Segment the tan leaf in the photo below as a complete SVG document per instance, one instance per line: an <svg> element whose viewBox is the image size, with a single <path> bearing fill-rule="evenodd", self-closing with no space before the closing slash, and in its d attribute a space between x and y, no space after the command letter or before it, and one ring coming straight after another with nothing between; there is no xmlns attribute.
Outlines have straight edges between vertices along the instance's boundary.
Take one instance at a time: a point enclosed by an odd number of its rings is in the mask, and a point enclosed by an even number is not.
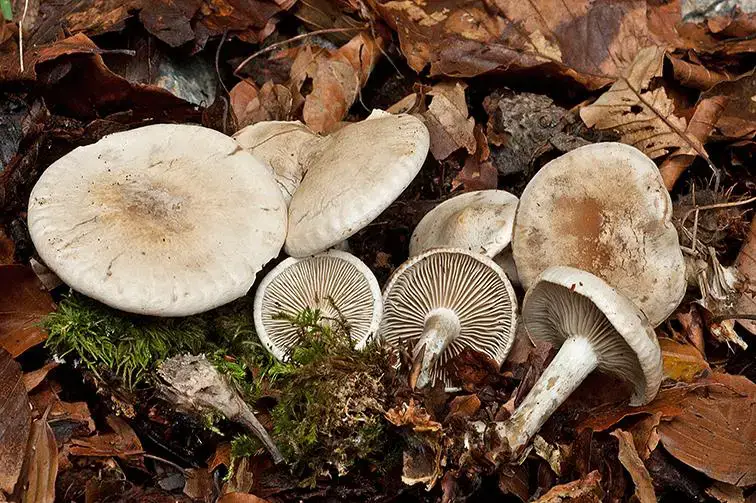
<svg viewBox="0 0 756 503"><path fill-rule="evenodd" d="M721 82L705 93L702 97L707 98L717 96L727 97L727 104L716 125L717 134L732 139L753 139L756 135L756 102L753 98L756 94L756 69L740 76L734 80Z"/></svg>
<svg viewBox="0 0 756 503"><path fill-rule="evenodd" d="M253 100L257 99L259 94L257 86L245 80L242 80L233 87L229 93L230 99L231 107L240 125L243 122L247 114L248 107L253 106L252 104Z"/></svg>
<svg viewBox="0 0 756 503"><path fill-rule="evenodd" d="M430 150L434 157L440 161L445 159L454 152L462 148L472 155L476 149L476 139L474 134L475 120L469 116L465 95L466 85L460 82L445 82L435 86L426 93L433 97L427 111L422 114L430 134Z"/></svg>
<svg viewBox="0 0 756 503"><path fill-rule="evenodd" d="M193 499L202 501L209 503L212 501L213 486L211 474L207 468L191 468L184 471L186 479L183 493Z"/></svg>
<svg viewBox="0 0 756 503"><path fill-rule="evenodd" d="M670 420L661 422L658 429L663 447L677 459L716 480L744 487L756 484L756 397L756 385L744 377L714 373L706 393L690 393L679 402L684 411Z"/></svg>
<svg viewBox="0 0 756 503"><path fill-rule="evenodd" d="M736 311L739 313L756 313L756 215L751 222L748 236L739 253L735 264L739 272L745 279L740 295L737 302ZM737 320L743 327L756 336L756 320Z"/></svg>
<svg viewBox="0 0 756 503"><path fill-rule="evenodd" d="M40 416L50 407L49 417L51 421L58 422L64 421L73 423L70 428L74 435L85 435L91 433L95 430L95 425L86 402L64 402L60 400L56 392L50 385L49 380L43 382L35 388L35 393L29 397L33 410L35 416Z"/></svg>
<svg viewBox="0 0 756 503"><path fill-rule="evenodd" d="M449 413L447 417L447 422L450 417L455 416L465 418L469 418L475 415L481 407L481 402L477 395L472 394L470 395L461 395L454 398L449 405Z"/></svg>
<svg viewBox="0 0 756 503"><path fill-rule="evenodd" d="M660 338L659 341L662 352L664 375L668 378L677 381L692 382L702 371L711 371L709 366L700 353L694 346L687 344L682 344L667 338Z"/></svg>
<svg viewBox="0 0 756 503"><path fill-rule="evenodd" d="M657 499L655 493L651 477L643 462L640 458L633 441L633 436L629 432L618 429L611 433L612 436L616 437L619 443L619 460L631 476L635 486L635 495L640 503L656 503Z"/></svg>
<svg viewBox="0 0 756 503"><path fill-rule="evenodd" d="M43 366L42 368L29 372L25 373L23 377L25 387L28 393L35 388L42 382L50 371L58 366L58 362L52 361Z"/></svg>
<svg viewBox="0 0 756 503"><path fill-rule="evenodd" d="M596 469L582 478L571 482L553 487L545 494L536 500L535 503L564 503L568 502L583 503L600 503L603 499L604 492L600 485L601 479L600 474Z"/></svg>
<svg viewBox="0 0 756 503"><path fill-rule="evenodd" d="M56 440L52 430L47 420L47 413L35 421L32 425L28 446L24 458L24 468L16 488L15 499L21 503L52 503L55 499L55 485L58 469L58 450Z"/></svg>
<svg viewBox="0 0 756 503"><path fill-rule="evenodd" d="M397 426L412 426L413 430L418 432L429 431L440 431L442 428L441 424L432 420L430 416L421 405L415 403L413 399L410 399L409 403L403 403L401 406L390 409L385 415L388 421Z"/></svg>
<svg viewBox="0 0 756 503"><path fill-rule="evenodd" d="M706 489L706 493L713 498L722 503L745 503L746 501L742 489L733 485L715 481L713 485Z"/></svg>
<svg viewBox="0 0 756 503"><path fill-rule="evenodd" d="M658 426L662 417L662 413L658 412L650 415L640 420L629 429L633 436L635 448L641 459L646 460L656 448L659 442Z"/></svg>
<svg viewBox="0 0 756 503"><path fill-rule="evenodd" d="M634 61L623 73L623 77L592 104L581 109L580 116L587 126L603 130L612 130L620 134L622 142L636 147L652 158L660 157L676 147L686 151L691 150L690 142L703 151L703 146L693 138L684 139L681 135L686 129L685 119L674 116L674 105L662 86L655 89L649 89L651 81L654 77L661 77L665 51L663 47L649 47L640 51Z"/></svg>
<svg viewBox="0 0 756 503"><path fill-rule="evenodd" d="M71 454L77 456L112 457L118 457L125 460L135 456L141 455L144 452L140 441L131 427L123 419L112 415L105 418L113 433L99 433L91 437L72 439Z"/></svg>
<svg viewBox="0 0 756 503"><path fill-rule="evenodd" d="M207 463L209 472L212 472L221 465L228 467L231 465L231 442L224 442L219 444L218 445L211 459L209 459Z"/></svg>
<svg viewBox="0 0 756 503"><path fill-rule="evenodd" d="M722 81L730 80L734 77L726 72L720 72L709 70L705 66L685 61L678 57L669 55L667 57L672 64L673 68L674 76L682 85L705 91Z"/></svg>
<svg viewBox="0 0 756 503"><path fill-rule="evenodd" d="M0 346L6 350L14 357L45 340L48 336L39 325L43 318L56 308L49 294L30 267L19 265L1 265L0 270Z"/></svg>
<svg viewBox="0 0 756 503"><path fill-rule="evenodd" d="M248 494L239 492L233 492L224 495L216 501L218 503L268 503L268 500L258 497L252 494Z"/></svg>
<svg viewBox="0 0 756 503"><path fill-rule="evenodd" d="M20 365L13 360L7 351L0 348L0 461L0 493L11 494L21 473L24 458L20 453L25 452L30 434L31 424L31 417L27 395L24 385Z"/></svg>

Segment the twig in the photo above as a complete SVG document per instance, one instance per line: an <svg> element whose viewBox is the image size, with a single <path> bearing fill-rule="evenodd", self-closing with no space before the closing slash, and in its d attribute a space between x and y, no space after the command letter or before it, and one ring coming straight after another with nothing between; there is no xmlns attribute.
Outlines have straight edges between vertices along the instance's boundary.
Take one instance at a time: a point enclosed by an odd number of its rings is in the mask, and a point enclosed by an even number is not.
<svg viewBox="0 0 756 503"><path fill-rule="evenodd" d="M719 315L711 318L711 323L719 323L726 320L735 319L756 320L756 314L726 314L724 315Z"/></svg>
<svg viewBox="0 0 756 503"><path fill-rule="evenodd" d="M228 89L222 79L219 69L219 56L223 45L227 37L228 29L225 29L219 42L215 55L215 68L217 77L220 83L227 95L230 94ZM224 132L225 134L225 127Z"/></svg>
<svg viewBox="0 0 756 503"><path fill-rule="evenodd" d="M21 19L19 23L19 52L20 68L22 75L25 69L24 65L23 52L23 36L24 24L28 9L29 0L25 0L24 7Z"/></svg>
<svg viewBox="0 0 756 503"><path fill-rule="evenodd" d="M185 469L179 465L173 462L168 460L151 454L143 453L143 457L164 463L177 469L183 474L185 473Z"/></svg>
<svg viewBox="0 0 756 503"><path fill-rule="evenodd" d="M705 210L721 208L732 207L749 204L755 202L756 202L756 196L745 200L730 202L713 204L701 206L697 206L687 211L682 220L680 226L684 227L688 217L693 213L701 210Z"/></svg>
<svg viewBox="0 0 756 503"><path fill-rule="evenodd" d="M293 42L317 35L331 33L339 33L364 30L367 26L363 25L359 27L347 28L331 28L314 31L302 34L280 42L275 43L254 53L241 62L234 71L234 75L238 77L238 74L242 68L255 58L261 55Z"/></svg>

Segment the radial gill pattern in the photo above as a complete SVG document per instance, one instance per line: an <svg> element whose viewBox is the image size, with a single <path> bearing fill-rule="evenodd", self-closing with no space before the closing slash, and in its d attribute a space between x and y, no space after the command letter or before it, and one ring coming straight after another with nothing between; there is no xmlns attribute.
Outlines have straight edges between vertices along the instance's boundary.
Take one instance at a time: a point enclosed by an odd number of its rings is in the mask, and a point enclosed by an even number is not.
<svg viewBox="0 0 756 503"><path fill-rule="evenodd" d="M645 377L634 351L598 307L588 298L563 286L543 281L535 285L523 308L523 320L529 334L537 339L547 341L558 348L568 337L579 336L588 338L599 356L599 369L605 372L620 375L634 383L644 383Z"/></svg>
<svg viewBox="0 0 756 503"><path fill-rule="evenodd" d="M406 263L396 272L387 285L384 292L384 313L380 331L384 342L395 347L412 347L422 335L426 316L436 308L448 308L457 315L461 328L460 333L441 355L433 370L432 381L440 379L448 386L452 386L448 373L447 363L467 348L482 352L501 364L508 353L514 339L516 318L516 300L511 285L502 270L487 257L458 249L436 249L415 257Z"/></svg>
<svg viewBox="0 0 756 503"><path fill-rule="evenodd" d="M258 335L269 351L280 360L287 360L292 347L298 343L298 328L285 318L295 316L306 308L320 309L321 319L330 324L344 323L357 348L361 348L377 333L382 304L379 287L375 278L365 264L350 254L338 251L330 251L325 253L302 259L290 258L284 261L266 276L258 289L255 301L255 321Z"/></svg>

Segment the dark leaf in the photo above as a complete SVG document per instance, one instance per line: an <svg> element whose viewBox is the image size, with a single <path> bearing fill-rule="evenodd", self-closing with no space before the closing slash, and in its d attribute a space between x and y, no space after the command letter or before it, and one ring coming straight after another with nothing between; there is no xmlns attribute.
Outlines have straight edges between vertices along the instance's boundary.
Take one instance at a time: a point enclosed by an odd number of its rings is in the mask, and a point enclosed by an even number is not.
<svg viewBox="0 0 756 503"><path fill-rule="evenodd" d="M12 359L10 354L4 350L0 348L0 461L0 493L11 494L21 473L24 457L20 454L26 451L31 425L31 417L27 395L24 385L20 366Z"/></svg>
<svg viewBox="0 0 756 503"><path fill-rule="evenodd" d="M14 357L45 340L47 335L40 325L43 317L55 310L55 305L50 296L30 267L19 265L1 265L0 270L0 346L10 353Z"/></svg>

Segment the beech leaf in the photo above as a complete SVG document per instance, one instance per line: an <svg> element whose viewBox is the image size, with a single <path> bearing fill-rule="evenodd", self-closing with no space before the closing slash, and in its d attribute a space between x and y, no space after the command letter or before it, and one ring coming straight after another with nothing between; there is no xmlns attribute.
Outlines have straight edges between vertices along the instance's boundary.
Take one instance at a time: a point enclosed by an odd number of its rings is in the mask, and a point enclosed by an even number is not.
<svg viewBox="0 0 756 503"><path fill-rule="evenodd" d="M1 265L0 270L0 346L10 353L14 357L45 340L47 335L40 325L43 318L56 308L49 294L30 267L19 265Z"/></svg>
<svg viewBox="0 0 756 503"><path fill-rule="evenodd" d="M632 434L621 429L617 429L610 434L619 441L619 460L631 476L635 485L635 495L640 503L656 503L657 500L653 486L652 480L635 447Z"/></svg>
<svg viewBox="0 0 756 503"><path fill-rule="evenodd" d="M11 494L21 473L24 457L20 454L25 452L31 428L31 414L26 390L24 384L20 365L13 360L8 352L0 348L0 461L0 498L2 493Z"/></svg>

